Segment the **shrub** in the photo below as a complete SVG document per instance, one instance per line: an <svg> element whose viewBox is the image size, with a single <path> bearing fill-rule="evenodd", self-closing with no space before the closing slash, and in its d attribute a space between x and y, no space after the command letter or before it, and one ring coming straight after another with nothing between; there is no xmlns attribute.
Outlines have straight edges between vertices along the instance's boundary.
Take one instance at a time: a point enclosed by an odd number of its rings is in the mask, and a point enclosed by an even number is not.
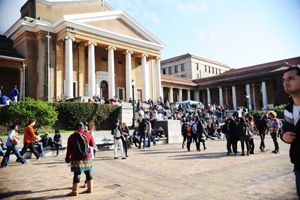
<svg viewBox="0 0 300 200"><path fill-rule="evenodd" d="M37 119L35 127L34 125L35 130L37 130L41 127L48 127L53 126L57 119L58 112L55 109L55 108L47 103L40 100L36 101L31 98L27 98L23 101L22 101L15 103L10 106L9 106L4 110L1 111L0 116L0 124L4 126L8 127L13 124L17 124L21 128L25 128L28 124L29 120L32 118Z"/></svg>
<svg viewBox="0 0 300 200"><path fill-rule="evenodd" d="M277 118L280 119L284 119L284 109L286 105L284 104L277 106L272 109L274 111L277 113ZM260 115L262 114L266 114L271 110L258 110L256 111L251 111L251 115L254 115L257 111Z"/></svg>

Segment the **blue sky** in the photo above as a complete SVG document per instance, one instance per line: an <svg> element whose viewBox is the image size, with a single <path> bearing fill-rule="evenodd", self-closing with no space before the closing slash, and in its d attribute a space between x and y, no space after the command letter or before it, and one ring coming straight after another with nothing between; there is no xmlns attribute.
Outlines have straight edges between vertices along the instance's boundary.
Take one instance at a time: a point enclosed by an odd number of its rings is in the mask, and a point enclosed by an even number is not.
<svg viewBox="0 0 300 200"><path fill-rule="evenodd" d="M166 49L162 50L162 59L165 59L188 53L226 64L233 68L238 68L289 58L300 56L300 0L129 0L106 0L107 3L117 10L125 10L167 45ZM20 16L20 9L26 0L0 0L0 34L3 34Z"/></svg>

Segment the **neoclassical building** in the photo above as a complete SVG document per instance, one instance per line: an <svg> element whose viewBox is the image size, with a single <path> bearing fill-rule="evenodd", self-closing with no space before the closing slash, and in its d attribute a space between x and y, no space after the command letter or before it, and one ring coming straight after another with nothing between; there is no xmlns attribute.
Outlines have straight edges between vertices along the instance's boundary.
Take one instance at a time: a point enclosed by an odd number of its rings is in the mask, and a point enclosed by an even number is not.
<svg viewBox="0 0 300 200"><path fill-rule="evenodd" d="M123 100L129 100L132 96L132 80L135 80L135 97L144 100L157 99L162 95L160 75L160 62L161 50L167 46L124 10L115 10L102 0L72 1L36 0L28 0L21 9L21 18L12 25L4 34L9 39L13 42L13 48L23 59L25 68L23 88L25 96L46 101L57 101L82 96L90 97L95 94L107 98L112 98L116 96ZM9 63L5 67L10 68Z"/></svg>

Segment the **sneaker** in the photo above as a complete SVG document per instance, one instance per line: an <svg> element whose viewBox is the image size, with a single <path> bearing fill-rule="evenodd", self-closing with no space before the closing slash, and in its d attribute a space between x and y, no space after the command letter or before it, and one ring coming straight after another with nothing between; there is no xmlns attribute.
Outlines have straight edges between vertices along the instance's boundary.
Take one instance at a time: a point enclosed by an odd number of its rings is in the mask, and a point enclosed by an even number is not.
<svg viewBox="0 0 300 200"><path fill-rule="evenodd" d="M114 157L114 159L118 159L118 157Z"/></svg>
<svg viewBox="0 0 300 200"><path fill-rule="evenodd" d="M41 156L36 159L39 160L43 157Z"/></svg>
<svg viewBox="0 0 300 200"><path fill-rule="evenodd" d="M128 159L126 157L122 157L122 159Z"/></svg>
<svg viewBox="0 0 300 200"><path fill-rule="evenodd" d="M127 154L126 157L129 157Z"/></svg>
<svg viewBox="0 0 300 200"><path fill-rule="evenodd" d="M29 160L25 160L27 161L21 164L25 164L29 162Z"/></svg>
<svg viewBox="0 0 300 200"><path fill-rule="evenodd" d="M204 151L205 150L208 148L204 147Z"/></svg>
<svg viewBox="0 0 300 200"><path fill-rule="evenodd" d="M184 148L184 144L182 144L182 148Z"/></svg>

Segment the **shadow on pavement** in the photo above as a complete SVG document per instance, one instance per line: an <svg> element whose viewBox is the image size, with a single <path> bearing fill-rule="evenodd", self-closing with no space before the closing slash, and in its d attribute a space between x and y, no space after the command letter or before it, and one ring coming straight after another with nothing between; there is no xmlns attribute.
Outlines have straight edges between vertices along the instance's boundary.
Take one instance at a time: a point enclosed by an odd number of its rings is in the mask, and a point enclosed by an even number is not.
<svg viewBox="0 0 300 200"><path fill-rule="evenodd" d="M15 191L4 193L2 193L0 199L5 198L14 197L12 196L21 195L25 195L35 193L50 192L48 191L63 190L70 189L71 191L71 187L66 187L68 188L61 188L48 190L34 191L34 192L30 190L19 191ZM56 196L43 197L33 198L29 198L31 199L44 199L55 198L59 198L66 197L66 195L60 195ZM27 199L28 199L28 198L24 198Z"/></svg>
<svg viewBox="0 0 300 200"><path fill-rule="evenodd" d="M178 160L195 159L210 159L217 158L228 157L226 152L209 153L206 153L202 151L201 152L195 151L193 151L198 153L196 154L192 152L186 152L188 153L183 155L177 156L169 156L168 158L171 160Z"/></svg>

